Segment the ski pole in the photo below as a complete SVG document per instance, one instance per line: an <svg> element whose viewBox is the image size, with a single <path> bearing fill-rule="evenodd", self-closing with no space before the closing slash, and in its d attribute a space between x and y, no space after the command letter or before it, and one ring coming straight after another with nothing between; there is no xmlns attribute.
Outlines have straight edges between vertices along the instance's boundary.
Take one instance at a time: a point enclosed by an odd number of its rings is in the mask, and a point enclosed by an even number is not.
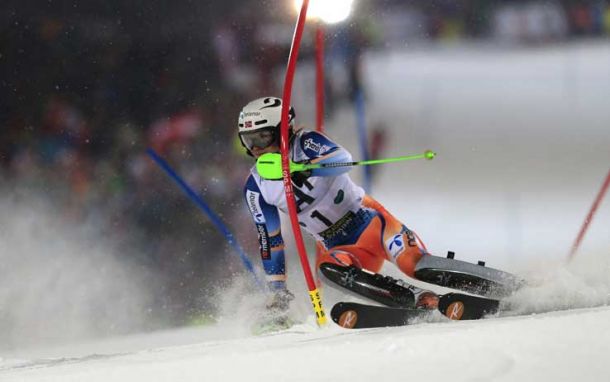
<svg viewBox="0 0 610 382"><path fill-rule="evenodd" d="M175 181L189 198L205 213L206 213L212 222L216 227L225 237L228 242L240 257L244 266L252 275L254 280L261 290L266 290L264 284L257 275L255 270L251 262L246 255L245 252L225 225L218 216L214 213L203 199L187 184L182 179L169 165L166 161L159 156L152 148L148 148L147 153L166 173L171 178Z"/></svg>
<svg viewBox="0 0 610 382"><path fill-rule="evenodd" d="M568 261L572 260L579 247L592 220L610 185L610 171L609 171L597 196L594 202L589 211L589 212L573 245L568 256Z"/></svg>
<svg viewBox="0 0 610 382"><path fill-rule="evenodd" d="M290 173L299 172L322 168L330 168L380 164L419 159L425 159L432 160L437 154L429 149L422 154L370 160L347 162L319 163L298 163L290 162ZM257 171L263 178L272 180L277 179L282 179L282 175L281 154L277 153L266 153L259 157L256 164Z"/></svg>

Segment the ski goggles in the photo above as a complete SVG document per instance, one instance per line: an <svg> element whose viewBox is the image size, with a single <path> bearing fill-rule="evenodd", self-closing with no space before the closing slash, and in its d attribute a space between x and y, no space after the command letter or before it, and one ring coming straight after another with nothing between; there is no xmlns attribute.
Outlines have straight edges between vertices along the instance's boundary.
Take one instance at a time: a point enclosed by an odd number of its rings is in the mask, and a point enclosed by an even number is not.
<svg viewBox="0 0 610 382"><path fill-rule="evenodd" d="M262 149L266 148L273 144L276 140L275 128L266 128L250 132L241 133L240 137L243 143L248 150L250 150L255 147Z"/></svg>

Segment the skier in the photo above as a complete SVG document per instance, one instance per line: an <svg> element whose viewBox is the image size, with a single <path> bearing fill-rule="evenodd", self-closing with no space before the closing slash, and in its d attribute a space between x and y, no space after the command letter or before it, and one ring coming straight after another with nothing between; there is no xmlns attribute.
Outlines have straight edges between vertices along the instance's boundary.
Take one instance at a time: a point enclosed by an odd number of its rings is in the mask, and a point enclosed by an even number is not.
<svg viewBox="0 0 610 382"><path fill-rule="evenodd" d="M378 272L385 261L391 261L406 275L414 277L415 266L419 260L428 255L426 248L415 233L409 229L355 183L351 179L347 173L351 167L316 168L307 172L296 172L291 175L300 225L312 235L323 250L316 267L325 262L346 266L352 266ZM267 307L278 312L286 312L293 297L286 287L285 255L278 210L287 213L287 205L282 181L263 179L254 166L245 184L245 198L257 229L262 260L268 283L273 293ZM242 110L238 118L239 137L248 154L255 158L267 153L276 153L280 151L279 146L282 99L274 97L264 97L250 102ZM295 162L308 163L351 162L352 158L348 151L321 133L302 129L295 129L295 110L290 106L289 113L290 159ZM437 294L415 287L416 306L434 308L438 302Z"/></svg>

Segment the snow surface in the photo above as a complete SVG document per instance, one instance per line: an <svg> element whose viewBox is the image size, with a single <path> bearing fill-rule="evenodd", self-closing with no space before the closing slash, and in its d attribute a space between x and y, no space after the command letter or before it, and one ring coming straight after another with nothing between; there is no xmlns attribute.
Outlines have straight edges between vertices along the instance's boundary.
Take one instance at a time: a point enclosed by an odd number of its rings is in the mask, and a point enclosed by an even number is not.
<svg viewBox="0 0 610 382"><path fill-rule="evenodd" d="M363 381L377 380L476 381L607 381L610 374L610 204L602 203L576 261L565 265L565 257L610 165L610 110L606 105L610 90L610 43L604 41L553 47L504 50L478 46L368 54L365 63L369 123L382 123L390 135L387 156L403 155L431 148L440 154L434 161L383 166L372 194L422 237L434 255L455 249L458 258L470 261L484 259L488 265L528 276L532 284L508 299L515 311L481 321L451 322L442 319L406 327L351 331L331 325L320 330L314 325L296 255L289 258L289 285L297 296L292 313L301 323L284 332L255 336L249 330L261 300L243 280L235 283L220 299L223 315L217 324L59 345L33 346L0 350L0 381L129 381L302 380ZM329 134L345 144L358 158L352 111L344 107L328 123ZM305 63L295 86L295 94L310 94ZM327 312L334 302L344 298L338 291L326 288L323 294ZM391 265L384 266L384 273L397 274Z"/></svg>
<svg viewBox="0 0 610 382"><path fill-rule="evenodd" d="M217 338L226 328L219 327L188 330L193 339L200 338L201 343L150 349L124 353L118 341L114 353L105 354L93 353L88 356L29 362L5 361L0 372L0 378L4 381L175 381L253 381L276 380L307 381L316 380L349 381L391 380L514 381L573 381L577 380L606 381L610 366L607 362L610 351L610 308L604 307L520 317L501 318L474 322L426 323L417 326L353 331L332 327L320 330L311 325L299 325L286 332L263 336L216 340L204 338Z"/></svg>

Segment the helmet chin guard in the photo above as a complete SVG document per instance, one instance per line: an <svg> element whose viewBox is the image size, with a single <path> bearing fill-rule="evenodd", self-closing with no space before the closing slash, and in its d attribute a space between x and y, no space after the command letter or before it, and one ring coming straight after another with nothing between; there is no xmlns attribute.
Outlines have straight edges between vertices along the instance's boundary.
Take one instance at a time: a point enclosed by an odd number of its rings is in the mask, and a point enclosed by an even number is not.
<svg viewBox="0 0 610 382"><path fill-rule="evenodd" d="M247 151L249 155L253 155L250 151L251 141L247 146L243 136L253 136L255 132L270 131L275 139L269 145L277 142L280 138L281 113L282 107L282 99L275 97L263 97L252 101L245 106L243 108L239 115L238 122L238 128L240 141ZM288 121L291 132L294 125L295 114L294 107L289 107L289 119Z"/></svg>

